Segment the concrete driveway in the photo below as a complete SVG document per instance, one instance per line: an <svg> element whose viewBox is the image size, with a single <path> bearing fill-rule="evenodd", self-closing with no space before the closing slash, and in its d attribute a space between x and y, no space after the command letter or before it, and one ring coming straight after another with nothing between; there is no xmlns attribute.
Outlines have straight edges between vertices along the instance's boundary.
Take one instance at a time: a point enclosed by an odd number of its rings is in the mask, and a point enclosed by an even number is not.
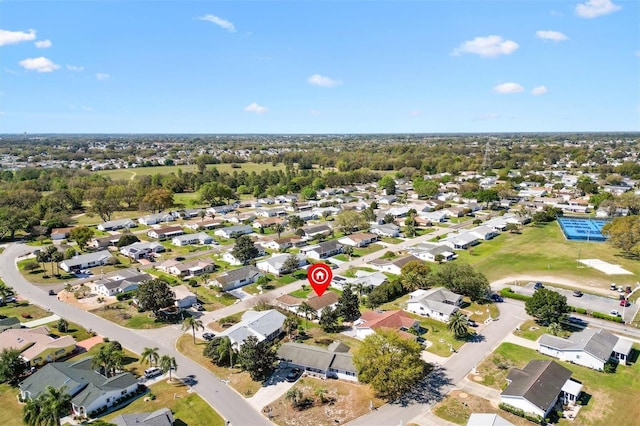
<svg viewBox="0 0 640 426"><path fill-rule="evenodd" d="M257 410L261 410L266 406L282 396L296 383L294 382L289 382L285 380L286 375L292 370L289 368L278 368L256 393L252 397L247 399L247 402L253 406Z"/></svg>

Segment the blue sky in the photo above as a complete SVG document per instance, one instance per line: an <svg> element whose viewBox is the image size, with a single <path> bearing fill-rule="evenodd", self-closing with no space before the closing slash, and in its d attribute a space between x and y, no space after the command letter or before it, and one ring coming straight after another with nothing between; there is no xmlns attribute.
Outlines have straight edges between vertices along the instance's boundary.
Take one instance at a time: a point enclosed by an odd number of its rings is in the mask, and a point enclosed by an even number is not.
<svg viewBox="0 0 640 426"><path fill-rule="evenodd" d="M640 131L640 1L612 0L554 1L218 1L84 1L5 1L0 4L0 133L368 133L562 131Z"/></svg>

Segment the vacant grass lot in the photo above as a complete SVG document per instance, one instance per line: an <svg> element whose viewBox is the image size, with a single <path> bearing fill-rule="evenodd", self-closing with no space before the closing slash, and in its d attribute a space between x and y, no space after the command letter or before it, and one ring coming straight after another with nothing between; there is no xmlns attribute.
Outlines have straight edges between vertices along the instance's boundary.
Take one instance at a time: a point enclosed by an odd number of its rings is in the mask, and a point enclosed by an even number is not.
<svg viewBox="0 0 640 426"><path fill-rule="evenodd" d="M196 344L194 345L192 336L185 334L179 338L176 344L176 348L184 355L206 368L221 380L229 380L228 384L245 397L249 397L255 394L261 387L263 383L253 381L248 373L236 368L221 367L216 365L209 359L201 354L206 346L206 342L196 338Z"/></svg>
<svg viewBox="0 0 640 426"><path fill-rule="evenodd" d="M575 281L590 286L607 289L613 280L621 285L634 285L637 280L636 275L617 275L609 276L597 270L581 264L577 260L590 258L599 259L618 265L637 274L640 270L640 261L624 257L619 250L612 248L608 243L580 242L568 241L564 237L558 224L554 222L543 225L531 225L524 228L521 235L505 232L490 241L485 241L469 250L458 252L459 260L470 263L477 270L485 274L490 281L518 274L555 276Z"/></svg>
<svg viewBox="0 0 640 426"><path fill-rule="evenodd" d="M96 173L109 176L114 180L132 179L136 176L178 173L179 168L184 172L197 172L197 165L177 165L175 166L141 167L135 168L98 171ZM240 167L235 169L230 163L216 164L207 166L208 169L215 167L221 172L245 171L250 174L253 171L259 173L264 170L284 170L284 165L280 164L274 167L270 163L266 164L259 164L247 162L248 163L237 163Z"/></svg>
<svg viewBox="0 0 640 426"><path fill-rule="evenodd" d="M195 393L187 393L188 387L181 382L175 380L170 383L163 380L149 387L149 389L155 396L155 400L149 400L145 401L145 397L149 394L145 394L127 406L102 418L102 420L109 421L122 414L126 414L144 412L152 412L165 407L171 409L177 425L201 426L220 426L224 425L224 419L199 396Z"/></svg>
<svg viewBox="0 0 640 426"><path fill-rule="evenodd" d="M526 321L520 326L520 330L517 330L512 333L515 335L533 341L537 341L539 337L545 334L550 334L547 327L538 324L532 319ZM565 338L571 336L571 331L563 329L558 336Z"/></svg>
<svg viewBox="0 0 640 426"><path fill-rule="evenodd" d="M504 387L506 383L505 379L511 367L523 368L531 359L545 359L554 360L573 372L573 378L583 384L583 391L592 396L586 406L581 409L578 415L576 424L587 426L605 426L609 425L624 426L636 426L640 417L640 404L638 404L638 389L640 389L640 366L637 362L629 366L619 366L614 374L609 374L592 370L587 368L564 362L540 354L536 351L509 343L503 343L477 367L478 374L483 379L480 383L498 389ZM574 424L566 420L561 420L560 425ZM634 345L636 352L640 349L638 345ZM506 368L501 369L498 365Z"/></svg>
<svg viewBox="0 0 640 426"><path fill-rule="evenodd" d="M60 332L57 327L58 321L54 321L45 325L49 328L49 334L58 336L62 336L71 335L78 343L93 336L84 328L78 324L72 322L68 322L68 328L66 332Z"/></svg>
<svg viewBox="0 0 640 426"><path fill-rule="evenodd" d="M362 384L357 384L336 380L322 380L309 377L299 379L294 386L303 393L303 398L308 397L313 401L311 406L301 410L292 407L291 402L282 397L270 404L272 421L279 425L295 426L344 424L351 420L369 412L369 405L372 401L375 407L381 406L385 401L375 398L370 387ZM325 389L327 402L322 403L315 393L319 389Z"/></svg>
<svg viewBox="0 0 640 426"><path fill-rule="evenodd" d="M145 312L139 313L136 308L131 305L129 305L127 301L123 301L96 309L91 311L92 313L124 327L135 329L145 329L160 328L171 324L159 321L152 317L150 312Z"/></svg>
<svg viewBox="0 0 640 426"><path fill-rule="evenodd" d="M8 303L0 307L0 316L9 317L17 317L21 322L25 322L42 318L48 317L51 313L35 305L31 304L27 301L20 301L13 303Z"/></svg>

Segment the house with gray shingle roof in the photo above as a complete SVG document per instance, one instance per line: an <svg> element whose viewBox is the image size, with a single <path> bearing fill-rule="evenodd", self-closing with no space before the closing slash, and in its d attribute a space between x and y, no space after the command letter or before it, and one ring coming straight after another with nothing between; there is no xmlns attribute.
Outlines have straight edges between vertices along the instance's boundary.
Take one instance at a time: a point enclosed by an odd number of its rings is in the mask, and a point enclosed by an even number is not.
<svg viewBox="0 0 640 426"><path fill-rule="evenodd" d="M230 327L218 335L220 338L225 336L229 338L234 349L239 349L248 337L253 336L257 338L258 342L267 341L271 341L281 334L282 330L282 326L286 317L276 310L259 311L248 310L244 313L240 322Z"/></svg>
<svg viewBox="0 0 640 426"><path fill-rule="evenodd" d="M256 282L258 278L264 275L263 273L254 266L248 265L240 268L227 271L222 273L215 278L214 284L218 285L223 291L228 291Z"/></svg>
<svg viewBox="0 0 640 426"><path fill-rule="evenodd" d="M76 271L83 269L90 268L107 264L113 257L110 252L106 250L77 256L70 259L65 260L59 263L60 268L67 272Z"/></svg>
<svg viewBox="0 0 640 426"><path fill-rule="evenodd" d="M570 337L566 339L546 334L542 336L539 341L539 352L543 354L590 368L602 371L606 363L611 360L616 360L626 364L632 348L632 341L621 338L605 330L599 329L585 329L574 333Z"/></svg>
<svg viewBox="0 0 640 426"><path fill-rule="evenodd" d="M558 401L564 404L575 404L582 389L582 384L571 379L572 371L553 361L543 360L532 360L522 369L513 368L509 372L507 378L508 386L501 392L501 402L522 409L526 413L531 413L546 418Z"/></svg>
<svg viewBox="0 0 640 426"><path fill-rule="evenodd" d="M299 368L310 374L319 376L323 378L335 378L353 381L357 381L357 370L353 363L353 358L352 354L348 353L349 347L339 342L334 342L325 349L320 347L298 343L286 342L278 349L278 357L287 366Z"/></svg>
<svg viewBox="0 0 640 426"><path fill-rule="evenodd" d="M117 374L112 377L106 377L91 367L92 356L74 362L54 362L46 365L19 383L20 392L23 399L34 398L43 393L48 385L57 388L64 386L65 391L71 395L71 402L73 413L82 416L86 416L100 408L114 406L118 398L136 391L138 387L137 379L130 373L126 372Z"/></svg>
<svg viewBox="0 0 640 426"><path fill-rule="evenodd" d="M117 426L172 426L174 423L174 418L171 411L167 408L162 408L153 412L124 414L120 415L109 421Z"/></svg>
<svg viewBox="0 0 640 426"><path fill-rule="evenodd" d="M458 311L464 297L441 287L426 290L417 290L409 294L410 298L407 303L407 311L423 316L426 316L440 321L447 322L452 314Z"/></svg>
<svg viewBox="0 0 640 426"><path fill-rule="evenodd" d="M467 426L515 426L514 424L508 421L496 414L490 413L472 413L466 425Z"/></svg>

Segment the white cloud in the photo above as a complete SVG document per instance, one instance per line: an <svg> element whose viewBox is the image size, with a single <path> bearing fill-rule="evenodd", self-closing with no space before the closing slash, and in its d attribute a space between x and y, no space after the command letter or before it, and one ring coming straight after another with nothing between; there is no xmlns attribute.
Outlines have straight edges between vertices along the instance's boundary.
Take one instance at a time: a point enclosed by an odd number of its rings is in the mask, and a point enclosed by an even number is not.
<svg viewBox="0 0 640 426"><path fill-rule="evenodd" d="M268 108L261 106L254 102L250 104L244 108L244 111L251 112L253 112L257 114L263 114L267 112L268 112Z"/></svg>
<svg viewBox="0 0 640 426"><path fill-rule="evenodd" d="M105 73L96 73L96 78L101 81L104 81L110 79L110 75Z"/></svg>
<svg viewBox="0 0 640 426"><path fill-rule="evenodd" d="M211 14L209 14L196 18L203 21L210 22L230 32L236 32L235 26L231 22L219 17Z"/></svg>
<svg viewBox="0 0 640 426"><path fill-rule="evenodd" d="M548 93L548 88L547 90L546 86L539 86L532 89L531 94L536 95L543 95Z"/></svg>
<svg viewBox="0 0 640 426"><path fill-rule="evenodd" d="M19 63L23 68L41 73L54 71L60 68L60 66L54 63L49 59L45 57L40 57L36 58L28 58L21 61Z"/></svg>
<svg viewBox="0 0 640 426"><path fill-rule="evenodd" d="M551 40L557 42L561 41L568 40L568 37L564 34L560 32L551 30L539 30L541 31L536 31L536 37L546 40Z"/></svg>
<svg viewBox="0 0 640 426"><path fill-rule="evenodd" d="M610 0L588 0L587 2L576 5L575 10L576 15L580 17L589 19L609 14L617 11L621 9L621 6L616 5Z"/></svg>
<svg viewBox="0 0 640 426"><path fill-rule="evenodd" d="M47 39L48 40L43 40L34 42L34 45L38 48L46 49L52 46L52 42L51 41Z"/></svg>
<svg viewBox="0 0 640 426"><path fill-rule="evenodd" d="M503 40L502 36L492 35L484 37L477 37L472 40L466 41L452 52L455 57L465 53L474 54L485 57L495 57L501 55L508 55L514 53L519 47L517 42L510 40Z"/></svg>
<svg viewBox="0 0 640 426"><path fill-rule="evenodd" d="M79 66L69 65L67 63L66 68L71 71L80 72L84 70L84 68L83 66Z"/></svg>
<svg viewBox="0 0 640 426"><path fill-rule="evenodd" d="M17 44L22 42L35 40L36 36L36 31L32 29L28 30L28 32L1 30L0 28L0 46L7 45Z"/></svg>
<svg viewBox="0 0 640 426"><path fill-rule="evenodd" d="M523 86L517 83L513 82L506 82L508 83L503 83L495 86L493 87L493 91L494 91L501 94L511 94L523 92L524 90Z"/></svg>
<svg viewBox="0 0 640 426"><path fill-rule="evenodd" d="M334 87L341 84L341 81L337 80L334 80L329 77L318 74L314 74L307 79L308 83L317 86L329 88Z"/></svg>
<svg viewBox="0 0 640 426"><path fill-rule="evenodd" d="M6 67L4 67L4 71L7 73L15 75L19 74L15 71Z"/></svg>

